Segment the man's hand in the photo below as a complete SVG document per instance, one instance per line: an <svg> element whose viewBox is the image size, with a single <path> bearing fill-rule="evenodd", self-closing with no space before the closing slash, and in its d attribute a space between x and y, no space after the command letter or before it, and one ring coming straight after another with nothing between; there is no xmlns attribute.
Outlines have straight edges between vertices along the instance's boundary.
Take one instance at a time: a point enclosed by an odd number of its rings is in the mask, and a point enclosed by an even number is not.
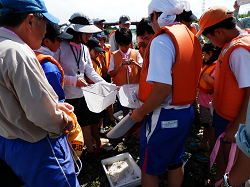
<svg viewBox="0 0 250 187"><path fill-rule="evenodd" d="M71 117L68 115L68 122L66 128L67 130L71 131L75 129L76 127L76 125Z"/></svg>
<svg viewBox="0 0 250 187"><path fill-rule="evenodd" d="M70 113L74 111L74 107L68 103L64 102L59 102L58 104L58 108L63 111L67 113Z"/></svg>
<svg viewBox="0 0 250 187"><path fill-rule="evenodd" d="M236 0L234 4L233 8L234 6L234 11L239 11L240 6L237 4L237 1Z"/></svg>
<svg viewBox="0 0 250 187"><path fill-rule="evenodd" d="M76 86L80 88L80 87L84 87L88 86L88 83L82 78L78 78L77 81Z"/></svg>

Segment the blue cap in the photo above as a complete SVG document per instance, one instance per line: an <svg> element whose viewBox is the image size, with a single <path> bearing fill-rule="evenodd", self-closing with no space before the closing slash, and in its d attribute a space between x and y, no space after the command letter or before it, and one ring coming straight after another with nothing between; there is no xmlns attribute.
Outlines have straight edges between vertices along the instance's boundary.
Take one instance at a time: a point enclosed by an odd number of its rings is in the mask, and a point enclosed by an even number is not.
<svg viewBox="0 0 250 187"><path fill-rule="evenodd" d="M96 33L92 34L92 37L97 39L102 38L106 38L107 37L105 33L103 32L99 32L101 33Z"/></svg>
<svg viewBox="0 0 250 187"><path fill-rule="evenodd" d="M18 13L38 12L41 12L46 18L52 22L57 23L61 22L60 21L59 19L52 15L53 14L48 13L47 9L43 0L0 0L0 2L2 6L0 10L1 13L11 14Z"/></svg>

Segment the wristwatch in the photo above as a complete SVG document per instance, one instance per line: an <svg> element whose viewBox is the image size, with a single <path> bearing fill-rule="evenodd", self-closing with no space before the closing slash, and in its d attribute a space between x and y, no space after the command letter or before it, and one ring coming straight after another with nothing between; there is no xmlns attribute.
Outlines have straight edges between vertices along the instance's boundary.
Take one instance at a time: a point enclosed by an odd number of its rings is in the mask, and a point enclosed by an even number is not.
<svg viewBox="0 0 250 187"><path fill-rule="evenodd" d="M224 173L223 179L224 187L234 187L230 185L228 179L228 173L226 173L225 175ZM243 184L238 187L242 187L245 185Z"/></svg>

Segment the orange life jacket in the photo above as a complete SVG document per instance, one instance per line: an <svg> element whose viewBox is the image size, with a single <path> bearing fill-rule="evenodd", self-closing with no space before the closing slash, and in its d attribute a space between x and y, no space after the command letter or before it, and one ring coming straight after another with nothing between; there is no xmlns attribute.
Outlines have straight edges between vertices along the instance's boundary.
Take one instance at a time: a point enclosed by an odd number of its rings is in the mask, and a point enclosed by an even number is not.
<svg viewBox="0 0 250 187"><path fill-rule="evenodd" d="M210 65L205 65L202 69L199 80L198 87L198 91L200 91L204 93L213 93L214 89L214 87L203 79L203 75L206 74L210 75L211 77L211 75L214 71L216 66L216 63L214 63Z"/></svg>
<svg viewBox="0 0 250 187"><path fill-rule="evenodd" d="M125 84L138 84L140 79L140 72L137 66L135 65L130 65L131 70L131 74L128 78L127 75L127 70L124 65L118 70L117 74L113 77L112 78L113 83L117 85L117 86L121 86ZM118 49L117 51L113 52L114 62L114 67L115 69L122 60L122 56ZM138 61L138 50L131 49L130 58L133 58L137 63ZM128 83L128 79L129 77L129 81Z"/></svg>
<svg viewBox="0 0 250 187"><path fill-rule="evenodd" d="M112 46L106 46L105 44L104 49L106 53L105 52L105 57L106 67L108 70L109 67L111 55L110 48Z"/></svg>
<svg viewBox="0 0 250 187"><path fill-rule="evenodd" d="M189 29L195 36L197 34L197 30L195 25L191 26L190 25Z"/></svg>
<svg viewBox="0 0 250 187"><path fill-rule="evenodd" d="M141 55L144 60L144 57L146 49L141 46L139 50L139 52Z"/></svg>
<svg viewBox="0 0 250 187"><path fill-rule="evenodd" d="M40 63L44 60L47 59L51 62L56 65L61 73L62 78L61 81L62 88L64 88L64 73L63 69L59 63L51 56L43 54L40 53L35 51L36 56L38 60Z"/></svg>
<svg viewBox="0 0 250 187"><path fill-rule="evenodd" d="M109 42L110 40L111 35L115 33L117 31L115 30L114 30L110 33L109 38Z"/></svg>
<svg viewBox="0 0 250 187"><path fill-rule="evenodd" d="M176 58L174 66L172 68L172 101L171 105L180 105L191 104L195 101L196 96L198 81L202 63L202 50L199 42L197 38L187 27L182 24L175 24L177 25L167 26L163 27L158 30L153 37L152 40L159 35L167 32L172 39L175 45L176 53ZM145 57L141 73L139 88L139 92L138 94L140 101L145 102L147 98L154 86L154 85L146 82L149 64L149 59L150 43L149 43L146 50Z"/></svg>
<svg viewBox="0 0 250 187"><path fill-rule="evenodd" d="M234 121L237 116L243 101L245 94L244 88L239 89L239 85L233 72L230 68L229 61L230 56L233 50L239 47L243 47L250 52L250 35L246 35L244 36L238 37L234 39L229 43L225 45L221 53L217 62L216 70L214 87L213 106L218 114L222 117L230 121Z"/></svg>
<svg viewBox="0 0 250 187"><path fill-rule="evenodd" d="M100 66L101 63L98 61L92 59L93 68L94 68L97 73L101 76L102 76L102 70ZM86 81L87 82L91 84L95 84L94 83L91 79L86 76L85 75Z"/></svg>

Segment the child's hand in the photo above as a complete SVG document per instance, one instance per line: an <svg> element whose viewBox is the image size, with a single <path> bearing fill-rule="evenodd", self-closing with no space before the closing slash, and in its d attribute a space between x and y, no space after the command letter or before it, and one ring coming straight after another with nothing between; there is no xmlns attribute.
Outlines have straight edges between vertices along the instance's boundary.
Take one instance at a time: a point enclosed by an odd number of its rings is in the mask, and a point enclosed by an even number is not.
<svg viewBox="0 0 250 187"><path fill-rule="evenodd" d="M132 65L135 65L139 67L140 68L141 68L140 64L133 59L131 58L130 60Z"/></svg>
<svg viewBox="0 0 250 187"><path fill-rule="evenodd" d="M124 58L122 60L122 64L125 65L130 65L131 64L130 60L128 60Z"/></svg>
<svg viewBox="0 0 250 187"><path fill-rule="evenodd" d="M130 117L131 119L132 120L138 122L142 121L142 120L144 117L144 115L141 115L138 111L138 109L137 109L133 110L133 111Z"/></svg>
<svg viewBox="0 0 250 187"><path fill-rule="evenodd" d="M225 131L225 134L223 140L228 142L235 143L236 143L235 134L237 133L238 129L238 127L236 125L232 124L232 125L228 127Z"/></svg>
<svg viewBox="0 0 250 187"><path fill-rule="evenodd" d="M209 84L213 85L214 79L209 75L205 73L203 76L204 81L208 82Z"/></svg>
<svg viewBox="0 0 250 187"><path fill-rule="evenodd" d="M79 87L84 87L88 86L88 83L82 78L78 78L77 81L76 86Z"/></svg>
<svg viewBox="0 0 250 187"><path fill-rule="evenodd" d="M98 55L100 62L103 62L105 57L104 52L99 52L99 55Z"/></svg>

